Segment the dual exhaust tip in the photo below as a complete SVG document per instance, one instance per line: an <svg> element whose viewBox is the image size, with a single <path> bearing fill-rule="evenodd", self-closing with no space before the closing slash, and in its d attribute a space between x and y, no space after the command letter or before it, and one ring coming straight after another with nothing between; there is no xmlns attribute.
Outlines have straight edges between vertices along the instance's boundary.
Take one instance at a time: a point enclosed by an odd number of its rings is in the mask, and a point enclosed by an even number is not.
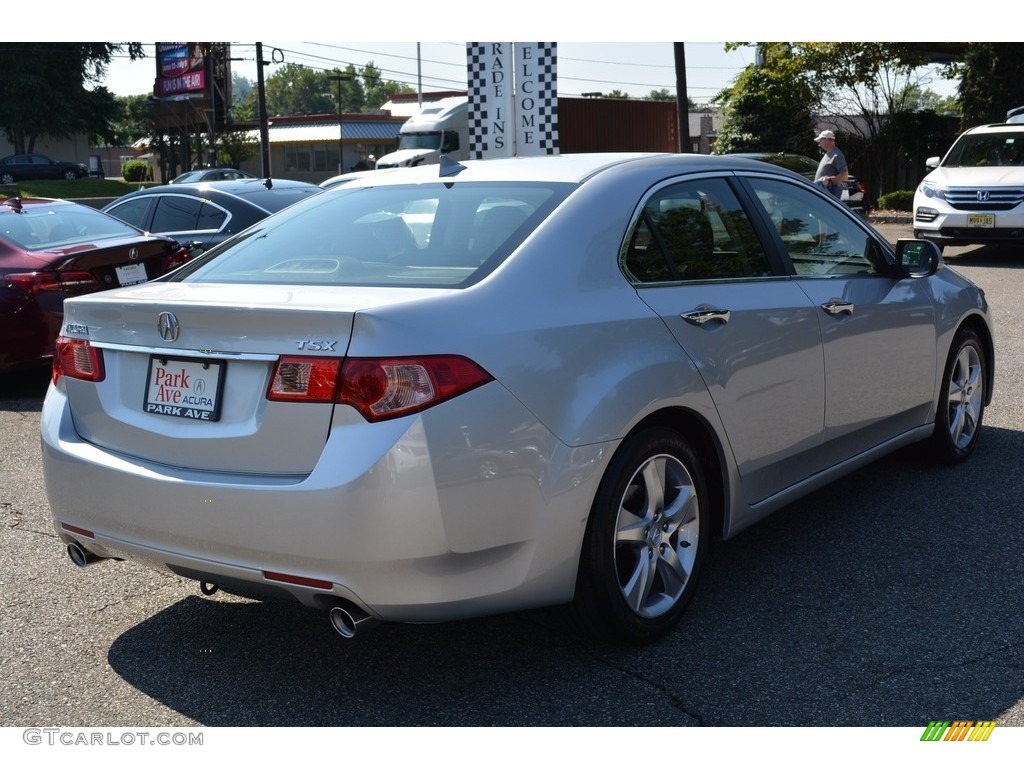
<svg viewBox="0 0 1024 768"><path fill-rule="evenodd" d="M107 559L93 553L86 549L76 541L73 541L67 545L67 553L75 565L82 568L100 561Z"/></svg>
<svg viewBox="0 0 1024 768"><path fill-rule="evenodd" d="M333 606L329 612L329 619L334 630L345 639L353 639L359 631L367 628L377 622L370 615L352 603L344 603ZM82 568L101 561L107 559L91 552L76 541L72 541L67 546L67 553L75 565ZM211 595L217 591L216 585L209 585L205 582L200 585L204 594Z"/></svg>
<svg viewBox="0 0 1024 768"><path fill-rule="evenodd" d="M330 622L335 631L344 638L353 639L359 631L373 625L375 621L370 615L353 604L347 603L334 606L329 613Z"/></svg>

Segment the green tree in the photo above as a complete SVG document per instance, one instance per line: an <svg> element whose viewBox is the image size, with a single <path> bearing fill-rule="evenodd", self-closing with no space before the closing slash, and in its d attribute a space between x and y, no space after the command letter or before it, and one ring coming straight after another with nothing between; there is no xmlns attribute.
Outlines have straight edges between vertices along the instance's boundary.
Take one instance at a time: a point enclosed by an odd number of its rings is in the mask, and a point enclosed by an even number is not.
<svg viewBox="0 0 1024 768"><path fill-rule="evenodd" d="M338 112L339 83L334 77L346 78L340 82L341 106L344 112L359 112L380 108L392 94L413 92L411 88L391 80L383 81L380 70L370 61L359 72L351 63L344 70L336 69L327 71L317 70L298 64L285 64L267 78L265 84L268 115L334 114ZM232 114L235 120L253 119L256 114L256 91L252 89L243 96L233 98Z"/></svg>
<svg viewBox="0 0 1024 768"><path fill-rule="evenodd" d="M660 101L676 101L676 95L672 92L666 89L661 89L659 90L653 90L645 97L647 100ZM693 102L688 99L689 104Z"/></svg>
<svg viewBox="0 0 1024 768"><path fill-rule="evenodd" d="M32 152L39 136L66 138L80 132L102 137L110 135L109 121L117 118L117 105L111 93L104 88L94 87L101 81L114 54L126 49L132 59L145 57L141 43L5 43L0 49L0 70L18 75L0 78L0 102L5 106L0 112L0 128L17 153Z"/></svg>
<svg viewBox="0 0 1024 768"><path fill-rule="evenodd" d="M149 95L136 95L134 96L115 96L116 112L109 122L109 135L102 137L106 143L118 146L129 145L142 138L150 135L153 127L152 108Z"/></svg>
<svg viewBox="0 0 1024 768"><path fill-rule="evenodd" d="M268 115L286 115L323 114L337 111L334 83L327 79L327 73L309 68L299 64L288 63L275 70L265 81L267 111Z"/></svg>
<svg viewBox="0 0 1024 768"><path fill-rule="evenodd" d="M763 66L748 66L736 79L733 85L719 94L714 100L724 107L725 117L715 145L715 151L722 154L735 152L758 151L784 151L807 155L809 142L813 137L812 107L818 102L809 79L793 59L791 50L781 43L772 52Z"/></svg>
<svg viewBox="0 0 1024 768"><path fill-rule="evenodd" d="M365 64L360 74L365 95L364 100L364 109L378 109L389 100L391 96L397 94L415 92L411 87L392 80L384 81L380 70L372 61Z"/></svg>
<svg viewBox="0 0 1024 768"><path fill-rule="evenodd" d="M1016 42L969 43L961 62L953 64L949 69L951 75L960 78L958 97L964 125L971 126L983 123L1004 121L1008 110L1024 105L1024 43Z"/></svg>

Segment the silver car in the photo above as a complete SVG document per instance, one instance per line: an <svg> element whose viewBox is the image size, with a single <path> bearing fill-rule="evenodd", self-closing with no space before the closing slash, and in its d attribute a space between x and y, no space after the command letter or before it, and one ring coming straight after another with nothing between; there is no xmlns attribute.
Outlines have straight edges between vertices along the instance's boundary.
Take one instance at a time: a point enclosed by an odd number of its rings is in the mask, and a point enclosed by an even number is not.
<svg viewBox="0 0 1024 768"><path fill-rule="evenodd" d="M902 446L922 440L942 462L962 461L974 451L993 386L993 336L984 292L943 263L935 245L910 239L892 246L845 207L792 172L751 160L709 156L597 154L450 163L367 176L299 203L157 281L69 300L41 425L45 482L57 532L79 566L110 558L139 560L199 582L204 592L289 597L328 613L336 630L350 638L365 621L430 622L566 603L581 626L611 640L644 643L670 630L691 599L714 537L731 538L775 509Z"/></svg>

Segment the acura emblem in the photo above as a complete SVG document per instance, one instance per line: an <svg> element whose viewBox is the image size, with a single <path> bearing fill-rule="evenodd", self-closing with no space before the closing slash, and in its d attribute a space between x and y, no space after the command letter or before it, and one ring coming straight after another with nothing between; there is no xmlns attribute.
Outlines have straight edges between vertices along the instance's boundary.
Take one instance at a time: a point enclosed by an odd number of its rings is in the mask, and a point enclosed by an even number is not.
<svg viewBox="0 0 1024 768"><path fill-rule="evenodd" d="M989 200L990 194L989 190L979 190L977 193L977 200L981 202L985 202Z"/></svg>
<svg viewBox="0 0 1024 768"><path fill-rule="evenodd" d="M167 312L161 312L158 317L158 324L157 322L158 331L162 339L167 342L174 342L178 337L180 329L179 322L173 313Z"/></svg>
<svg viewBox="0 0 1024 768"><path fill-rule="evenodd" d="M129 252L129 256L130 260L137 260L139 256L139 252L137 247L132 247Z"/></svg>

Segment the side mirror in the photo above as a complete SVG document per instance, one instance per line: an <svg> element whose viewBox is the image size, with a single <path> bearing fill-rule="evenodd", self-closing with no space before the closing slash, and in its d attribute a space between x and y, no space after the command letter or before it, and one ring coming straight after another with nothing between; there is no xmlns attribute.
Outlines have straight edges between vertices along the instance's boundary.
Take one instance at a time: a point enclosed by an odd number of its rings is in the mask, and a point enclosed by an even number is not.
<svg viewBox="0 0 1024 768"><path fill-rule="evenodd" d="M930 171L938 167L941 161L941 156L934 156L926 159L925 164L926 168Z"/></svg>
<svg viewBox="0 0 1024 768"><path fill-rule="evenodd" d="M932 276L937 270L941 262L941 251L937 245L931 241L911 239L899 239L896 243L896 269L901 276L915 278Z"/></svg>

